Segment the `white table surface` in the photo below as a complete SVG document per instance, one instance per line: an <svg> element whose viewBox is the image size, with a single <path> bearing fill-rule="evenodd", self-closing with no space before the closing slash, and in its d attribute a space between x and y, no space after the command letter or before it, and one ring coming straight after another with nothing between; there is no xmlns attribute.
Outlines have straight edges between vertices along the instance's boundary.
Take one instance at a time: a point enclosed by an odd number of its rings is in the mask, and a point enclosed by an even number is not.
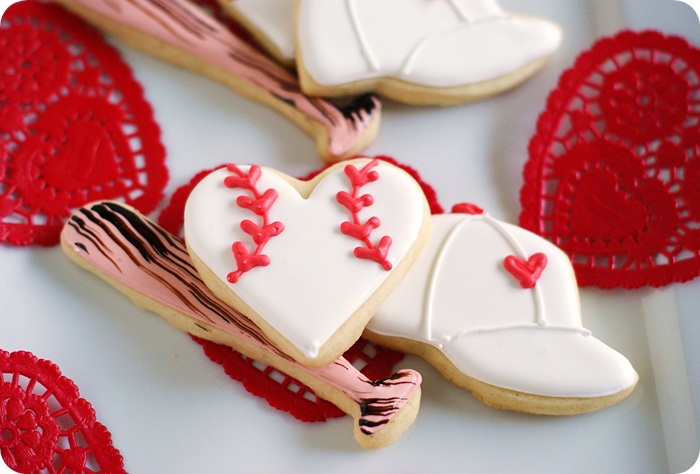
<svg viewBox="0 0 700 474"><path fill-rule="evenodd" d="M637 388L625 401L603 411L575 417L536 417L490 409L443 379L428 365L415 357L407 357L400 366L415 368L424 375L422 407L415 425L395 445L368 453L354 444L350 417L321 424L302 424L247 393L206 358L197 344L156 316L138 309L116 291L69 262L59 249L0 247L0 348L10 351L27 350L56 363L66 376L74 380L110 431L130 473L268 472L487 473L491 472L644 473L680 472L689 468L697 456L700 401L700 279L658 290L609 291L587 288L580 291L584 323L599 338L628 357L641 377ZM523 164L527 158L526 147L547 96L562 71L600 35L615 33L619 28L652 28L684 36L700 47L700 22L690 6L671 0L585 1L563 0L501 0L506 9L538 15L560 23L565 33L562 48L539 75L515 90L483 102L451 108L415 108L385 101L381 132L367 155L387 154L416 169L436 190L444 208L461 201L475 202L498 218L517 223ZM167 196L201 170L229 161L254 162L275 167L291 175L304 175L320 166L311 140L274 112L194 74L174 68L115 42L143 85L162 129L171 175Z"/></svg>

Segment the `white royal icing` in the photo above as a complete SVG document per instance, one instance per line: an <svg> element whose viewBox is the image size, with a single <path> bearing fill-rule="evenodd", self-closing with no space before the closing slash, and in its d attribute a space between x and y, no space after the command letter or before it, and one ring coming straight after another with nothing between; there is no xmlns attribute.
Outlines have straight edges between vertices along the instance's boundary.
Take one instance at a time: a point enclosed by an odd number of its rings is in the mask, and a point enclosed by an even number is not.
<svg viewBox="0 0 700 474"><path fill-rule="evenodd" d="M294 0L229 0L230 5L235 8L238 13L246 18L248 22L268 39L284 59L291 62L295 57L294 30Z"/></svg>
<svg viewBox="0 0 700 474"><path fill-rule="evenodd" d="M316 358L319 350L347 319L358 310L392 272L419 236L424 221L425 199L418 185L406 172L381 160L374 169L379 173L379 179L362 187L361 194L370 193L375 202L358 213L363 222L373 216L380 218L381 224L371 235L372 242L387 234L392 240L387 258L393 265L392 271L386 271L376 262L355 257L352 252L361 242L339 231L341 223L351 220L350 212L336 201L338 191L352 191L342 165L323 178L306 200L279 174L264 168L257 186L260 191L275 189L279 195L269 212L269 222L280 221L284 226L283 232L269 240L262 252L270 258L269 266L256 267L245 273L234 284L227 282L227 274L237 269L230 246L236 241L242 241L251 249L255 247L250 236L241 230L240 224L244 219L256 220L253 213L236 205L237 196L248 195L244 190L227 188L223 180L232 174L224 168L213 172L198 184L189 197L185 212L185 235L189 248L224 282L258 314L310 359ZM361 168L368 161L354 160L350 162ZM240 170L247 171L249 167L240 166Z"/></svg>
<svg viewBox="0 0 700 474"><path fill-rule="evenodd" d="M499 221L487 215L450 214L432 216L432 237L409 274L386 300L366 328L372 332L386 336L407 338L429 344L439 349L463 373L483 382L520 392L557 397L598 397L618 393L636 382L636 373L627 359L595 338L582 326L576 281L568 257L551 243L519 227ZM515 278L504 269L503 260L508 254L524 259L537 252L545 254L548 260L545 269L533 288L524 290Z"/></svg>
<svg viewBox="0 0 700 474"><path fill-rule="evenodd" d="M460 86L488 80L507 74L552 54L558 47L562 34L555 24L537 18L513 16L505 12L493 0L300 0L296 30L305 70L318 84L330 86L372 78L389 76L409 82L436 87Z"/></svg>

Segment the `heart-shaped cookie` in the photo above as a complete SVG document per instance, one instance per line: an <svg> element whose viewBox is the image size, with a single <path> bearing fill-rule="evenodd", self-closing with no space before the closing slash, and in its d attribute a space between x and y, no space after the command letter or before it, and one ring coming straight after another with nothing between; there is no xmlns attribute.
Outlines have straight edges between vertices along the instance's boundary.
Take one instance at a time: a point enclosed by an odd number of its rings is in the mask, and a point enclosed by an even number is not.
<svg viewBox="0 0 700 474"><path fill-rule="evenodd" d="M197 185L188 199L185 212L185 238L196 267L209 287L222 299L254 321L282 351L305 365L316 366L327 364L339 356L358 339L364 326L379 304L400 279L427 240L429 232L429 209L420 186L408 173L384 161L357 159L332 166L310 181L299 181L267 168L231 165L213 172ZM259 240L250 231L253 224L262 229L272 226L277 231ZM249 206L250 199L259 200L266 194L272 195L261 207ZM348 206L346 193L355 204Z"/></svg>
<svg viewBox="0 0 700 474"><path fill-rule="evenodd" d="M695 106L700 100L700 51L679 37L667 37L652 31L637 33L627 31L599 41L588 51L580 55L574 66L561 76L558 87L551 93L529 147L529 159L524 170L524 185L521 191L521 225L551 240L570 256L580 285L595 285L601 288L659 286L696 277L700 272L700 154L699 109Z"/></svg>
<svg viewBox="0 0 700 474"><path fill-rule="evenodd" d="M306 422L320 422L343 416L344 412L330 402L319 397L308 387L298 380L259 361L247 357L230 347L192 336L194 340L200 344L208 358L223 367L227 375L242 384L249 393L265 399L271 406L289 413L297 419ZM394 366L404 358L402 353L374 345L365 339L360 339L342 356L350 363L359 368L361 373L372 380L382 379L390 375ZM197 174L187 183L177 189L173 194L168 204L159 214L158 223L162 228L174 235L181 235L184 216L185 203L192 190L211 170L205 170ZM402 168L414 177L425 193L432 212L442 212L435 191L420 176L416 171L388 157L378 157ZM309 179L323 171L323 169L304 179Z"/></svg>
<svg viewBox="0 0 700 474"><path fill-rule="evenodd" d="M0 48L4 52L0 58L0 171L0 240L19 245L33 244L50 245L58 243L63 222L72 210L90 201L103 198L123 201L144 212L150 212L161 201L168 174L164 164L165 150L160 141L160 129L154 120L152 111L130 69L122 60L119 53L83 22L56 5L30 1L13 4L3 16L0 32Z"/></svg>

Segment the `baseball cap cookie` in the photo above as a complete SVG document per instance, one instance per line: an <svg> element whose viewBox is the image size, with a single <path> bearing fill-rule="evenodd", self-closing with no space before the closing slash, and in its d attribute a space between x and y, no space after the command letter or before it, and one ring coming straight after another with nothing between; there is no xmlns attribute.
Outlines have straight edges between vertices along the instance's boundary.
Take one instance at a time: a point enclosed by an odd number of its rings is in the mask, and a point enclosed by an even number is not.
<svg viewBox="0 0 700 474"><path fill-rule="evenodd" d="M309 95L328 97L357 94L370 91L405 103L450 105L481 99L506 90L522 82L541 68L558 48L561 40L561 32L558 26L543 19L506 12L494 0L461 0L439 1L413 0L299 0L297 4L296 55L302 89Z"/></svg>
<svg viewBox="0 0 700 474"><path fill-rule="evenodd" d="M385 301L367 327L364 337L378 344L422 356L452 382L471 391L477 398L494 407L535 414L570 415L594 411L617 403L632 392L638 379L636 372L625 357L594 337L582 324L576 282L570 261L560 249L534 233L494 218L472 205L460 205L456 210L467 211L433 216L433 233L428 245L407 277Z"/></svg>

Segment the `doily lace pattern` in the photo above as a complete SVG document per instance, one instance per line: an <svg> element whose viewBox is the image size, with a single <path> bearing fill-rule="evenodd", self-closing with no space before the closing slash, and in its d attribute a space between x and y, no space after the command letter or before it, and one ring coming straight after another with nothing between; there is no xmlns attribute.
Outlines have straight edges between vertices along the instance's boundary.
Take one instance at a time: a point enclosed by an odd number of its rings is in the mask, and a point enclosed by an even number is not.
<svg viewBox="0 0 700 474"><path fill-rule="evenodd" d="M29 0L13 4L3 15L0 34L0 144L0 241L18 245L53 245L58 243L60 230L64 221L73 209L96 199L118 199L144 212L151 212L161 200L168 176L165 160L165 149L160 140L160 129L154 120L153 112L131 70L123 61L116 49L106 43L99 34L59 6Z"/></svg>
<svg viewBox="0 0 700 474"><path fill-rule="evenodd" d="M579 57L571 68L562 74L558 86L550 95L529 146L529 159L524 169L524 185L521 191L520 225L552 241L570 255L580 286L594 285L602 288L656 286L689 280L700 274L700 51L681 38L666 36L654 31L635 32L625 31L614 37L601 39Z"/></svg>
<svg viewBox="0 0 700 474"><path fill-rule="evenodd" d="M5 464L15 471L28 474L43 473L54 474L65 473L88 474L100 472L118 474L125 473L122 456L112 443L111 435L105 426L97 421L95 412L89 402L80 397L79 390L75 383L63 375L58 367L50 361L38 358L29 352L8 352L0 350L0 453Z"/></svg>

